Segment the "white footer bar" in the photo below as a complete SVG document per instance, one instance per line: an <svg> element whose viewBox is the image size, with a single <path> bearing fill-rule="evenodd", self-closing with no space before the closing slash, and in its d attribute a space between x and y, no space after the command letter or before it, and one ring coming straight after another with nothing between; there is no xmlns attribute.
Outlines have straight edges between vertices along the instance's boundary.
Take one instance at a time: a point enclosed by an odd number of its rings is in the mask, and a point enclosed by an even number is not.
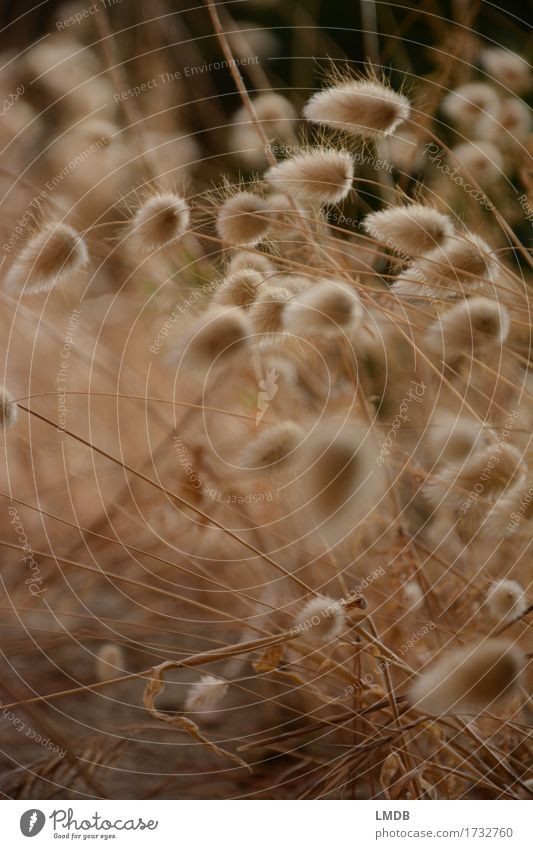
<svg viewBox="0 0 533 849"><path fill-rule="evenodd" d="M339 801L156 801L149 800L83 801L17 801L1 802L2 845L10 848L22 846L35 848L76 844L99 846L210 849L331 849L334 845L346 849L367 849L371 846L428 849L432 847L491 846L525 849L533 847L533 803L529 801L431 801L409 802Z"/></svg>

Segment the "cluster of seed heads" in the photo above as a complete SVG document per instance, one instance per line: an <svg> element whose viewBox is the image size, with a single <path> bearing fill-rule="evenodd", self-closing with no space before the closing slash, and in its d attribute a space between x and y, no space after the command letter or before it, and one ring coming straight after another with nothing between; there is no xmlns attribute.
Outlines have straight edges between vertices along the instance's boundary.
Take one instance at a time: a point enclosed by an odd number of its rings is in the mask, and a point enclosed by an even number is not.
<svg viewBox="0 0 533 849"><path fill-rule="evenodd" d="M118 235L140 266L155 256L170 263L190 251L201 264L210 266L210 294L178 324L178 378L188 370L204 390L210 381L230 382L235 392L254 378L263 389L262 417L234 438L233 466L245 480L265 480L277 491L305 545L327 547L315 560L330 571L327 593L309 590L309 575L299 576L300 563L293 569L305 597L288 602L291 618L288 629L277 629L280 598L265 597L265 608L272 612L272 622L297 658L312 651L342 664L364 637L378 657L379 636L371 610L361 610L362 634L356 628L340 562L370 562L365 552L394 525L396 553L386 568L403 570L409 533L426 545L444 539L463 553L456 558L455 570L465 569L479 539L497 540L531 477L526 446L510 425L501 437L502 415L510 402L519 407L524 429L533 426L531 415L523 412L523 399L513 392L513 362L515 373L527 374L526 354L521 346L516 310L523 303L511 269L489 237L468 227L449 205L435 200L435 192L414 200L387 191L380 200L382 208L364 211L355 234L342 227L341 209L357 203L357 151L374 151L398 141L417 146L411 132L412 105L406 95L376 78L339 77L307 99L302 111L308 136L304 144L291 146L299 113L286 97L272 93L257 95L249 104L265 137L286 140L286 153L275 161L259 146L249 108L241 107L233 116L231 139L235 149L247 149L246 162L258 171L251 179L207 194L207 200L188 200L181 191L162 189L142 198L129 209ZM515 624L528 612L527 589L508 573L485 584L478 594L477 623L485 638L451 646L436 657L427 657L405 691L408 709L427 715L475 715L496 710L518 696L527 661L524 651L509 639L491 636L491 629ZM484 186L503 175L516 147L529 134L529 117L519 98L504 93L508 85L517 95L529 86L529 74L520 56L488 48L481 58L495 84L475 80L451 91L443 99L440 113L467 139L450 150L450 156ZM66 287L95 260L91 230L79 232L64 221L47 222L28 239L13 260L4 283L12 295L49 295L57 286ZM206 674L190 686L183 701L185 712L202 714L214 710L227 694L232 678ZM410 614L434 616L427 597L432 594L415 573L419 562L408 563L401 597ZM106 643L96 653L96 677L102 683L124 674L125 659L121 646ZM6 388L1 391L1 420L5 431L17 422L17 405ZM203 514L198 531L206 536L222 531ZM286 541L280 531L267 550L279 554ZM220 257L196 252L204 237ZM281 383L289 387L290 401L278 406ZM113 128L92 128L113 144ZM385 677L390 705L396 706L392 683ZM36 54L32 61L49 62L46 55Z"/></svg>

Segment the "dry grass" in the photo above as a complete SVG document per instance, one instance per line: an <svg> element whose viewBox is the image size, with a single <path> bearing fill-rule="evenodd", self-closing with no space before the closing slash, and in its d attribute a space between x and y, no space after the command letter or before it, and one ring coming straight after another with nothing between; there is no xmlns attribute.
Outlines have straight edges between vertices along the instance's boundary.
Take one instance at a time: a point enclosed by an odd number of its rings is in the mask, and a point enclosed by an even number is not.
<svg viewBox="0 0 533 849"><path fill-rule="evenodd" d="M118 36L105 11L40 41L6 62L6 95L24 87L7 109L3 128L2 411L4 458L1 484L2 606L0 645L4 662L0 714L2 794L9 798L531 798L531 541L533 490L530 258L526 245L532 205L527 72L520 59L486 51L473 11L455 23L431 16L432 71L417 77L393 36L364 44L375 65L358 74L333 61L322 85L283 90L254 58L269 30L236 25L228 11L209 0L199 23L154 6L154 20ZM302 7L301 50L336 56L339 52L327 32L312 31ZM230 107L216 93L222 56L226 83L240 94ZM457 62L449 40L455 33L469 61ZM196 73L174 75L177 43L181 62ZM390 80L377 59L397 68ZM420 9L412 21L430 27Z"/></svg>

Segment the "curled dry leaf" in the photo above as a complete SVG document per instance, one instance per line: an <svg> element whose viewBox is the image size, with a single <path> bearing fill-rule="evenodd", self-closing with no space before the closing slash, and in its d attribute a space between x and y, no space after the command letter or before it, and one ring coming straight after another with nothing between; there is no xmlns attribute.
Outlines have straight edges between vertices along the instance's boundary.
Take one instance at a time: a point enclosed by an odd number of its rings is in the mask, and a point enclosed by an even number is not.
<svg viewBox="0 0 533 849"><path fill-rule="evenodd" d="M143 703L153 718L171 725L188 734L195 740L211 752L221 757L228 759L239 766L249 770L249 765L236 755L223 749L206 738L200 731L199 727L191 720L179 714L169 714L159 711L155 705L156 698L163 690L165 685L164 678L164 672L180 665L170 661L156 666L151 670L150 677L147 681L143 695Z"/></svg>
<svg viewBox="0 0 533 849"><path fill-rule="evenodd" d="M278 644L267 648L262 654L258 660L253 663L254 670L258 673L266 673L271 672L277 669L285 653L285 644Z"/></svg>

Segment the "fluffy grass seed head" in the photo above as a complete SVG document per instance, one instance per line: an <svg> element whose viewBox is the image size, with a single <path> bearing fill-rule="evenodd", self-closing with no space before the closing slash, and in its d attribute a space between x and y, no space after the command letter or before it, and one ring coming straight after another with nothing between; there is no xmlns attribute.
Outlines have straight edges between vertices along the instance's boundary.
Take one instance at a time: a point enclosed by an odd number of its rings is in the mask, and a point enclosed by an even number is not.
<svg viewBox="0 0 533 849"><path fill-rule="evenodd" d="M326 126L359 137L372 139L393 133L409 116L410 108L407 98L379 82L368 80L349 80L327 88L313 94L306 104L303 111L304 117L312 123Z"/></svg>
<svg viewBox="0 0 533 849"><path fill-rule="evenodd" d="M237 271L244 269L251 269L259 272L266 276L270 274L274 274L275 270L274 264L268 256L257 251L243 249L235 252L230 258L227 265L226 270L227 275L230 275Z"/></svg>
<svg viewBox="0 0 533 849"><path fill-rule="evenodd" d="M485 449L485 464L482 471L485 472L488 464L490 472L487 480L483 479L484 487L484 495L490 499L496 500L500 498L503 491L509 489L523 486L526 482L528 469L524 454L520 449L509 442L503 442L499 441L497 433L493 432L487 440L487 445ZM474 455L481 475L481 465L483 460L481 455ZM490 451L490 457L497 456L497 462L489 464L487 463Z"/></svg>
<svg viewBox="0 0 533 849"><path fill-rule="evenodd" d="M259 95L251 100L259 121L264 125L265 132L269 138L276 137L284 138L290 132L297 117L296 109L288 98L274 92L268 92ZM245 107L241 106L233 116L234 123L247 125L250 121L250 115Z"/></svg>
<svg viewBox="0 0 533 849"><path fill-rule="evenodd" d="M167 249L185 234L189 226L190 218L190 210L186 201L177 194L169 192L155 195L151 197L138 208L130 224L130 232L136 246L140 253L147 255L154 252Z"/></svg>
<svg viewBox="0 0 533 849"><path fill-rule="evenodd" d="M434 715L449 713L456 714L478 714L486 710L490 710L513 695L517 687L520 676L525 664L525 657L520 649L501 639L491 639L474 646L468 646L450 652L430 665L410 689L410 701L418 710Z"/></svg>
<svg viewBox="0 0 533 849"><path fill-rule="evenodd" d="M498 94L492 86L483 82L474 82L465 84L450 92L442 99L442 113L455 124L472 130L480 119L487 115L495 115L498 108L499 101Z"/></svg>
<svg viewBox="0 0 533 849"><path fill-rule="evenodd" d="M125 664L124 653L122 647L113 643L106 643L97 650L95 657L96 675L98 680L103 682L111 680L125 674Z"/></svg>
<svg viewBox="0 0 533 849"><path fill-rule="evenodd" d="M443 464L456 463L469 457L471 453L484 445L483 427L478 421L461 416L457 417L448 412L434 417L428 429L428 441L436 461Z"/></svg>
<svg viewBox="0 0 533 849"><path fill-rule="evenodd" d="M186 696L184 706L185 711L190 712L210 711L218 705L225 695L229 686L228 682L210 674L202 675L200 680L192 685L189 689Z"/></svg>
<svg viewBox="0 0 533 849"><path fill-rule="evenodd" d="M344 628L345 616L341 603L327 596L319 595L307 602L296 618L296 623L292 631L308 641L316 645L325 645L341 634Z"/></svg>
<svg viewBox="0 0 533 849"><path fill-rule="evenodd" d="M527 105L517 98L511 97L503 100L499 105L497 113L493 116L487 116L479 125L479 133L482 138L505 150L509 150L526 141L531 130L531 112Z"/></svg>
<svg viewBox="0 0 533 849"><path fill-rule="evenodd" d="M99 118L90 118L74 128L74 132L98 147L104 149L112 146L120 135L120 131L117 125L111 121Z"/></svg>
<svg viewBox="0 0 533 849"><path fill-rule="evenodd" d="M434 296L444 299L455 298L458 291L464 294L470 294L484 289L497 279L499 269L498 264L491 254L493 249L480 237L472 233L456 234L446 239L442 245L417 260L397 278L392 287L392 291L399 295L415 296L419 295Z"/></svg>
<svg viewBox="0 0 533 849"><path fill-rule="evenodd" d="M480 55L481 62L487 72L513 93L519 94L528 91L531 85L531 76L529 63L523 57L503 48L484 48Z"/></svg>
<svg viewBox="0 0 533 849"><path fill-rule="evenodd" d="M11 394L5 387L0 386L0 429L6 430L12 427L16 423L18 416L18 407Z"/></svg>
<svg viewBox="0 0 533 849"><path fill-rule="evenodd" d="M402 172L410 174L423 169L424 165L424 153L419 140L413 131L408 128L402 128L401 131L395 133L386 139L387 159Z"/></svg>
<svg viewBox="0 0 533 849"><path fill-rule="evenodd" d="M495 619L503 623L511 621L520 616L526 611L528 605L525 593L522 587L517 581L505 579L501 579L492 583L487 594L486 602L488 610Z"/></svg>
<svg viewBox="0 0 533 849"><path fill-rule="evenodd" d="M235 306L247 309L255 299L258 293L260 286L265 278L260 272L252 269L242 268L225 277L213 296L212 302L224 306Z"/></svg>
<svg viewBox="0 0 533 849"><path fill-rule="evenodd" d="M294 214L294 209L288 194L280 192L275 192L267 197L267 202L274 221L278 228L285 226L288 220L290 220Z"/></svg>
<svg viewBox="0 0 533 849"><path fill-rule="evenodd" d="M195 363L202 366L211 366L218 360L227 358L241 352L246 346L253 333L253 329L242 309L216 306L211 307L195 321L189 331L189 339L187 347L187 352Z"/></svg>
<svg viewBox="0 0 533 849"><path fill-rule="evenodd" d="M522 101L517 98L506 98L501 104L496 119L499 127L504 129L512 137L510 141L525 141L531 131L531 113L529 109ZM496 130L493 140L505 146L507 139L507 134L503 135Z"/></svg>
<svg viewBox="0 0 533 849"><path fill-rule="evenodd" d="M227 199L219 209L216 224L218 236L225 242L231 245L253 247L269 237L273 224L272 215L267 201L252 192L242 191Z"/></svg>
<svg viewBox="0 0 533 849"><path fill-rule="evenodd" d="M25 294L34 294L48 291L55 285L70 277L88 264L89 256L85 241L71 226L63 223L50 223L32 237L22 249L19 255L7 274L6 287L11 290L22 289Z"/></svg>
<svg viewBox="0 0 533 849"><path fill-rule="evenodd" d="M357 294L342 282L324 281L313 286L305 292L294 296L283 312L283 324L286 330L295 336L322 335L334 335L345 330L362 316L362 308Z"/></svg>
<svg viewBox="0 0 533 849"><path fill-rule="evenodd" d="M479 296L475 296L451 307L443 316L432 323L425 336L425 343L428 350L447 363L459 356L476 354L487 347L503 345L509 332L510 320L507 308L494 300Z"/></svg>
<svg viewBox="0 0 533 849"><path fill-rule="evenodd" d="M424 483L424 494L430 504L438 509L443 503L460 516L470 517L479 510L484 515L503 498L511 501L515 491L525 483L527 476L527 467L519 450L508 443L496 444L487 437L482 445L467 456L454 462L443 462L432 476Z"/></svg>
<svg viewBox="0 0 533 849"><path fill-rule="evenodd" d="M238 161L241 168L245 168L257 170L263 169L267 164L267 158L264 146L258 136L256 128L253 124L235 124L229 128L228 147Z"/></svg>
<svg viewBox="0 0 533 849"><path fill-rule="evenodd" d="M279 139L282 143L293 139L293 129L297 116L296 110L289 99L275 92L265 92L252 99L252 103L258 118L267 137L274 140ZM241 106L234 114L229 134L230 148L238 155L240 163L252 168L260 169L266 165L267 159L265 147L259 138L256 127L252 122L248 111L245 106Z"/></svg>
<svg viewBox="0 0 533 849"><path fill-rule="evenodd" d="M242 467L248 470L265 472L277 470L293 461L297 450L305 439L305 432L302 427L292 421L286 421L263 430L254 440L249 442L242 454L241 461Z"/></svg>
<svg viewBox="0 0 533 849"><path fill-rule="evenodd" d="M356 521L358 516L370 509L375 492L375 484L378 472L374 475L371 460L371 450L368 440L364 440L360 427L346 425L339 427L332 422L317 428L311 437L307 440L303 456L305 460L305 469L301 477L301 486L312 513L334 531L343 526L347 517L351 523Z"/></svg>
<svg viewBox="0 0 533 849"><path fill-rule="evenodd" d="M276 280L277 284L286 288L294 295L300 294L309 290L317 283L317 279L305 274L293 273L280 275Z"/></svg>
<svg viewBox="0 0 533 849"><path fill-rule="evenodd" d="M297 389L299 374L297 365L293 359L288 357L280 347L276 338L261 339L255 347L255 352L259 359L259 366L264 377L260 382L259 390L267 392L267 402L270 396L274 394L275 387L280 391L290 393L292 397ZM259 402L256 411L256 422L261 421L269 409L262 410Z"/></svg>
<svg viewBox="0 0 533 849"><path fill-rule="evenodd" d="M250 307L249 316L256 332L260 334L276 334L283 331L283 313L287 305L293 297L293 293L285 286L267 282L261 286L259 293Z"/></svg>
<svg viewBox="0 0 533 849"><path fill-rule="evenodd" d="M443 244L442 249L437 249L428 256L428 261L438 261L437 272L450 279L458 278L463 280L465 276L473 276L493 280L496 276L498 267L491 255L493 250L481 237L471 233L467 233L460 236L452 237Z"/></svg>
<svg viewBox="0 0 533 849"><path fill-rule="evenodd" d="M236 54L248 58L249 56L258 57L269 57L275 55L279 55L278 51L281 49L281 44L274 31L258 25L256 20L242 19L239 16L238 26L242 33L245 34L245 40L242 41L235 39L233 47ZM254 10L266 9L277 5L278 0L254 0L253 4ZM259 95L258 99L262 97L267 95Z"/></svg>
<svg viewBox="0 0 533 849"><path fill-rule="evenodd" d="M347 151L331 149L318 149L312 151L298 154L279 163L268 170L265 175L267 182L276 190L284 190L303 200L321 204L338 203L344 199L351 190L354 174L353 159Z"/></svg>
<svg viewBox="0 0 533 849"><path fill-rule="evenodd" d="M92 82L92 76L98 74L98 61L94 53L80 42L69 35L55 33L36 43L23 55L23 64L33 77L39 78L39 85L58 95L69 92L73 88L88 81ZM90 114L91 108L84 102L83 106ZM79 91L76 98L81 99Z"/></svg>
<svg viewBox="0 0 533 849"><path fill-rule="evenodd" d="M411 204L403 206L393 207L367 215L363 222L364 229L370 236L386 243L392 250L403 252L416 256L427 252L441 245L445 239L453 234L454 230L453 224L449 217L428 206L421 204Z"/></svg>
<svg viewBox="0 0 533 849"><path fill-rule="evenodd" d="M406 600L406 604L408 605L410 610L417 610L422 606L424 599L424 593L419 584L416 580L409 580L402 589Z"/></svg>
<svg viewBox="0 0 533 849"><path fill-rule="evenodd" d="M483 187L489 188L504 175L504 160L496 145L489 141L480 140L473 142L464 142L452 148L451 163L452 167L457 161L465 173L465 180L469 174Z"/></svg>

